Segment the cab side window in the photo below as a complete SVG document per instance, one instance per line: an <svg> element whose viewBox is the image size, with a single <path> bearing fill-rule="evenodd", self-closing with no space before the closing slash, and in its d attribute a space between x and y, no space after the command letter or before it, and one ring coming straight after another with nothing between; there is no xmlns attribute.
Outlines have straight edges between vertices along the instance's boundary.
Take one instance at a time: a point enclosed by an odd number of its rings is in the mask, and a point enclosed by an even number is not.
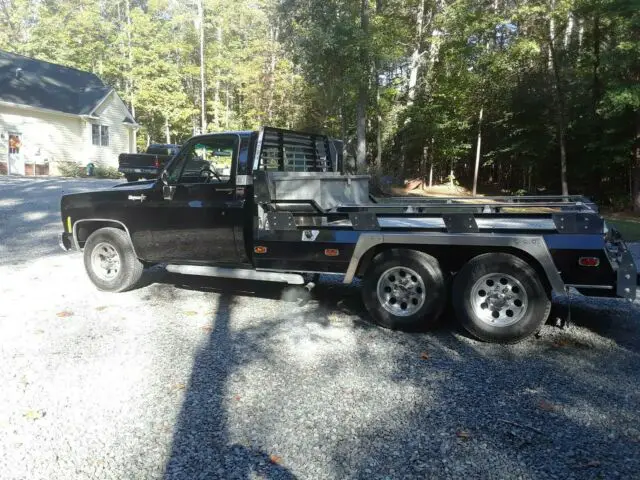
<svg viewBox="0 0 640 480"><path fill-rule="evenodd" d="M169 183L176 184L225 184L230 182L232 174L233 159L237 156L238 144L238 138L234 136L222 136L199 140L190 144L181 153L169 175Z"/></svg>

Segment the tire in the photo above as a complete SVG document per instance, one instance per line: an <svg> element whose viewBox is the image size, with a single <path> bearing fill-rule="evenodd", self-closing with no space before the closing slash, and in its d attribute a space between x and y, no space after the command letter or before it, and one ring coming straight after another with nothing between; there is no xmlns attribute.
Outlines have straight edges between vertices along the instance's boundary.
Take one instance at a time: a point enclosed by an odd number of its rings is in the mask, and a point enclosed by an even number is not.
<svg viewBox="0 0 640 480"><path fill-rule="evenodd" d="M138 181L139 178L137 176L133 175L126 175L125 177L128 183L129 182L134 182Z"/></svg>
<svg viewBox="0 0 640 480"><path fill-rule="evenodd" d="M127 233L120 229L108 227L99 229L91 234L84 245L84 265L90 279L99 290L110 292L122 292L133 288L141 278L144 268L143 264L136 256Z"/></svg>
<svg viewBox="0 0 640 480"><path fill-rule="evenodd" d="M435 325L445 305L446 297L445 279L436 259L428 254L414 250L394 249L380 254L374 259L364 276L362 293L364 303L375 323L387 328L406 330L426 329Z"/></svg>
<svg viewBox="0 0 640 480"><path fill-rule="evenodd" d="M547 319L551 308L551 299L536 271L527 262L516 256L505 253L488 253L473 258L454 277L452 291L454 310L459 321L469 333L481 340L494 343L516 343L536 333Z"/></svg>

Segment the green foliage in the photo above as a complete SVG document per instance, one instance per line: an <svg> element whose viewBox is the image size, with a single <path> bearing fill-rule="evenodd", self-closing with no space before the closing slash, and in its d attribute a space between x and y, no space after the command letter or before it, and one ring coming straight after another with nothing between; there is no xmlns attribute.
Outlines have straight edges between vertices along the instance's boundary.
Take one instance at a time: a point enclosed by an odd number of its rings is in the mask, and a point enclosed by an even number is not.
<svg viewBox="0 0 640 480"><path fill-rule="evenodd" d="M109 179L122 179L122 174L118 172L118 168L112 167L96 166L94 170L94 176L98 178Z"/></svg>
<svg viewBox="0 0 640 480"><path fill-rule="evenodd" d="M87 172L87 166L71 161L59 161L56 165L60 175L64 177L81 178L88 177ZM92 176L96 178L109 179L122 179L122 174L118 172L117 168L97 165L94 168Z"/></svg>
<svg viewBox="0 0 640 480"><path fill-rule="evenodd" d="M607 203L627 203L631 167L640 163L640 0L545 0L514 2L407 0L203 0L204 5L206 129L210 131L255 128L263 124L325 132L344 139L348 155L355 154L356 110L365 86L369 171L401 178L424 177L433 172L434 182L444 182L452 169L460 184L471 185L479 126L482 136L479 191L560 192L560 141L566 149L569 188L572 193L587 193ZM182 142L200 128L200 69L199 20L195 1L129 0L96 3L89 0L0 0L0 48L95 72L115 88L134 111L141 128L138 139L141 148L149 141ZM369 29L362 28L363 10L368 12ZM372 165L380 152L381 165Z"/></svg>
<svg viewBox="0 0 640 480"><path fill-rule="evenodd" d="M61 176L66 177L72 177L74 178L86 176L86 168L78 163L71 161L59 161L56 165L59 172Z"/></svg>

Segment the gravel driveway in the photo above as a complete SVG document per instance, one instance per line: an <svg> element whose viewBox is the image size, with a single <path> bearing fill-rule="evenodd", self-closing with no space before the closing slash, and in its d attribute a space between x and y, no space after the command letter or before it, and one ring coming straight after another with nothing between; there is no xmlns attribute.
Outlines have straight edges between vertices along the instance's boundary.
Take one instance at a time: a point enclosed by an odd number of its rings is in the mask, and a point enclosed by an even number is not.
<svg viewBox="0 0 640 480"><path fill-rule="evenodd" d="M496 478L621 479L640 478L640 303L573 298L575 324L565 331L545 326L540 337L512 347L478 343L457 330L450 319L435 333L409 334L381 330L366 323L357 287L345 287L328 276L306 300L294 290L272 285L181 277L157 268L145 274L145 287L125 294L98 293L85 276L81 255L59 253L57 245L59 196L66 192L111 185L111 181L13 179L0 176L0 475L3 479L294 478Z"/></svg>

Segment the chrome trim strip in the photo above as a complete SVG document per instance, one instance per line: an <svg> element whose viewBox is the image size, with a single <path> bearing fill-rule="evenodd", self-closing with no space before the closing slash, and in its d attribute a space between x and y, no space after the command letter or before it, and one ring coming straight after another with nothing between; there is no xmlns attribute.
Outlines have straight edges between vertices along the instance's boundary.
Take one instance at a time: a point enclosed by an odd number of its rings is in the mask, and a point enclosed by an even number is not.
<svg viewBox="0 0 640 480"><path fill-rule="evenodd" d="M533 230L540 230L556 232L556 227L552 220L548 219L530 219L504 218L480 218L476 217L478 228L483 229ZM446 229L445 221L440 217L378 217L379 225L383 228L413 228ZM351 227L352 225L349 219L340 219L330 223L331 226Z"/></svg>
<svg viewBox="0 0 640 480"><path fill-rule="evenodd" d="M255 271L274 272L293 273L297 273L302 274L311 273L325 275L344 275L344 272L332 272L326 271L304 270L286 270L276 269L260 268L256 268Z"/></svg>
<svg viewBox="0 0 640 480"><path fill-rule="evenodd" d="M612 290L615 288L612 286L607 285L603 285L573 284L566 284L566 287L581 288L595 289L608 290Z"/></svg>
<svg viewBox="0 0 640 480"><path fill-rule="evenodd" d="M408 245L442 245L508 247L520 250L530 255L540 263L545 272L554 292L564 295L565 285L556 268L550 253L544 241L542 236L520 235L516 236L504 234L477 233L472 235L432 232L428 234L420 233L364 233L360 235L344 279L345 284L351 283L355 275L361 259L372 247L381 244Z"/></svg>
<svg viewBox="0 0 640 480"><path fill-rule="evenodd" d="M208 266L171 264L166 266L166 270L173 273L188 275L196 275L237 279L262 281L281 282L296 285L304 285L304 279L300 274L260 271L251 269L237 268L227 268Z"/></svg>
<svg viewBox="0 0 640 480"><path fill-rule="evenodd" d="M79 242L77 238L77 226L79 223L92 221L99 222L109 222L119 224L123 227L129 238L133 250L135 255L139 258L136 252L131 235L128 229L125 224L120 221L111 219L91 218L89 219L84 219L78 220L73 223L72 234L73 239L76 250L81 251L83 250L79 247Z"/></svg>
<svg viewBox="0 0 640 480"><path fill-rule="evenodd" d="M253 177L249 175L236 175L236 186L245 186L252 185L253 183Z"/></svg>
<svg viewBox="0 0 640 480"><path fill-rule="evenodd" d="M257 138L255 154L254 158L252 171L254 172L257 171L261 154L263 141L264 137L264 127L261 127Z"/></svg>

